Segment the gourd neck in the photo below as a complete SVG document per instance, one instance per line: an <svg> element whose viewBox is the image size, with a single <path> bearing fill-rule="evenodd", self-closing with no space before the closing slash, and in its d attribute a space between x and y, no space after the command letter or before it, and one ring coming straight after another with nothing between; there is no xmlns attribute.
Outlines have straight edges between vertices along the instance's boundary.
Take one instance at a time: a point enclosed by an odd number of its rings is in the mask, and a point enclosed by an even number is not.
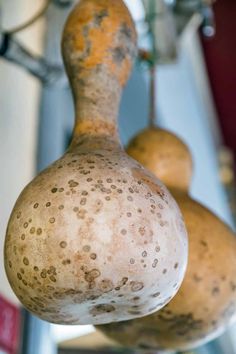
<svg viewBox="0 0 236 354"><path fill-rule="evenodd" d="M73 138L69 148L69 152L71 151L76 152L77 148L80 153L83 153L83 150L87 152L92 151L104 150L111 151L115 151L119 152L124 150L123 149L118 137L118 136L113 137L109 135L103 134L93 135L95 134L89 134L85 133L87 134L79 134L76 138L76 134Z"/></svg>
<svg viewBox="0 0 236 354"><path fill-rule="evenodd" d="M62 53L67 74L70 81L75 103L75 122L73 144L77 143L81 135L94 136L111 136L113 140L119 143L117 124L117 120L120 100L122 90L128 79L137 50L136 41L136 33L134 24L127 8L122 0L81 0L75 6L67 20L65 26L63 33L62 46Z"/></svg>
<svg viewBox="0 0 236 354"><path fill-rule="evenodd" d="M74 139L78 139L78 135L85 134L97 136L100 135L110 136L114 139L119 140L118 133L118 126L117 122L118 118L118 113L122 89L117 80L108 73L105 67L101 65L94 70L91 70L86 76L86 80L71 77L75 106L75 122L73 136L74 134Z"/></svg>

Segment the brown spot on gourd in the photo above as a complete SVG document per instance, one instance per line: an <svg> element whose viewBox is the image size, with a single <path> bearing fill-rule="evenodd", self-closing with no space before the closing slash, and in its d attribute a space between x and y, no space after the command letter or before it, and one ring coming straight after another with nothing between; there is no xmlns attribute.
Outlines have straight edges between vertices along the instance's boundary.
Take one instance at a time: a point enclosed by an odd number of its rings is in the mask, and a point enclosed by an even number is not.
<svg viewBox="0 0 236 354"><path fill-rule="evenodd" d="M77 218L79 219L83 219L81 220L85 219L86 213L87 215L87 210L83 209L79 209L77 213Z"/></svg>
<svg viewBox="0 0 236 354"><path fill-rule="evenodd" d="M46 278L47 276L47 270L45 269L43 269L40 274L41 278Z"/></svg>
<svg viewBox="0 0 236 354"><path fill-rule="evenodd" d="M23 258L23 262L25 265L29 265L29 261L27 257L25 257Z"/></svg>
<svg viewBox="0 0 236 354"><path fill-rule="evenodd" d="M76 187L80 184L79 183L73 180L70 180L68 183L71 189L72 188Z"/></svg>
<svg viewBox="0 0 236 354"><path fill-rule="evenodd" d="M62 248L66 248L67 244L67 242L63 241L60 242L60 247Z"/></svg>
<svg viewBox="0 0 236 354"><path fill-rule="evenodd" d="M89 245L85 245L84 247L83 245L83 251L85 252L89 252L91 248Z"/></svg>
<svg viewBox="0 0 236 354"><path fill-rule="evenodd" d="M95 280L94 279L98 278L101 274L99 270L97 269L92 269L92 270L86 273L85 275L85 279L87 282L91 282Z"/></svg>
<svg viewBox="0 0 236 354"><path fill-rule="evenodd" d="M113 60L117 63L115 64L120 65L125 58L126 56L126 50L125 52L124 48L120 47L117 47L113 49Z"/></svg>
<svg viewBox="0 0 236 354"><path fill-rule="evenodd" d="M62 261L63 266L64 265L67 265L71 263L71 260L70 259L66 259Z"/></svg>
<svg viewBox="0 0 236 354"><path fill-rule="evenodd" d="M128 313L132 315L139 315L142 313L140 311L134 310L128 310Z"/></svg>
<svg viewBox="0 0 236 354"><path fill-rule="evenodd" d="M127 283L128 279L128 277L123 277L121 283L122 281L122 285L125 285Z"/></svg>
<svg viewBox="0 0 236 354"><path fill-rule="evenodd" d="M158 263L158 259L154 259L153 264L152 262L152 267L155 268L156 268L156 267Z"/></svg>
<svg viewBox="0 0 236 354"><path fill-rule="evenodd" d="M236 283L235 283L231 281L230 284L230 285L232 292L235 292L236 290Z"/></svg>
<svg viewBox="0 0 236 354"><path fill-rule="evenodd" d="M91 253L93 254L90 254L90 258L93 260L94 260L98 257L97 256L95 253Z"/></svg>
<svg viewBox="0 0 236 354"><path fill-rule="evenodd" d="M135 292L139 291L143 289L144 285L142 282L132 281L130 283L131 287L131 291L134 292Z"/></svg>
<svg viewBox="0 0 236 354"><path fill-rule="evenodd" d="M41 235L42 233L42 228L37 228L37 232L36 230L37 235Z"/></svg>
<svg viewBox="0 0 236 354"><path fill-rule="evenodd" d="M140 227L138 231L139 231L140 235L143 236L145 235L145 227Z"/></svg>
<svg viewBox="0 0 236 354"><path fill-rule="evenodd" d="M98 287L99 289L105 293L108 292L112 291L114 287L113 282L109 279L103 279L103 280L99 282Z"/></svg>
<svg viewBox="0 0 236 354"><path fill-rule="evenodd" d="M219 287L215 286L216 287L213 287L211 292L213 296L217 295L221 292L220 291Z"/></svg>
<svg viewBox="0 0 236 354"><path fill-rule="evenodd" d="M93 315L98 315L111 312L115 311L115 307L113 305L109 304L99 304L95 306L90 310L90 313Z"/></svg>
<svg viewBox="0 0 236 354"><path fill-rule="evenodd" d="M204 247L208 247L207 242L205 240L201 240L200 242L202 246L203 245Z"/></svg>
<svg viewBox="0 0 236 354"><path fill-rule="evenodd" d="M49 278L52 282L56 282L56 279L54 275L50 275L52 276L49 276Z"/></svg>
<svg viewBox="0 0 236 354"><path fill-rule="evenodd" d="M86 198L82 198L80 201L80 205L85 205L87 200Z"/></svg>
<svg viewBox="0 0 236 354"><path fill-rule="evenodd" d="M151 296L155 298L160 296L160 292L157 292L151 295Z"/></svg>
<svg viewBox="0 0 236 354"><path fill-rule="evenodd" d="M132 299L135 301L141 300L140 299L140 297L136 296Z"/></svg>
<svg viewBox="0 0 236 354"><path fill-rule="evenodd" d="M58 189L54 187L54 188L51 189L52 194L53 193L56 193Z"/></svg>

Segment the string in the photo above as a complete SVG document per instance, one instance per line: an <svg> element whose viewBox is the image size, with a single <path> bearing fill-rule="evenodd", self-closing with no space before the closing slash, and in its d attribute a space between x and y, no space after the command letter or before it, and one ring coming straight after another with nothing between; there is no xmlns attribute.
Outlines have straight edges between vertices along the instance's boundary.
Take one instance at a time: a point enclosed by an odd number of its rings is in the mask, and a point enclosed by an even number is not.
<svg viewBox="0 0 236 354"><path fill-rule="evenodd" d="M150 101L149 106L149 127L151 127L155 126L155 122L157 114L156 109L156 66L155 64L149 66L150 85L149 86L149 97Z"/></svg>

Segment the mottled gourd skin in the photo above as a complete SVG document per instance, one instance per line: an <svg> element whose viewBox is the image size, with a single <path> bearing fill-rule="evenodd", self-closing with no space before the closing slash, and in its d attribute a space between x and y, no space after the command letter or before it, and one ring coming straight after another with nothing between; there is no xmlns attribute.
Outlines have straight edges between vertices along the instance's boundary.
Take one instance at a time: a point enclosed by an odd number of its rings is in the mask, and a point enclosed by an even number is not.
<svg viewBox="0 0 236 354"><path fill-rule="evenodd" d="M163 307L176 293L183 279L186 268L188 248L185 228L179 209L171 195L159 180L124 152L119 142L116 122L121 90L127 79L136 49L135 42L136 37L133 23L125 6L120 0L81 0L69 17L65 27L62 46L65 63L72 86L75 101L76 119L72 143L65 155L37 176L23 191L17 201L10 218L5 245L5 268L10 283L15 293L26 308L41 318L54 323L67 324L99 324L125 320L146 315Z"/></svg>
<svg viewBox="0 0 236 354"><path fill-rule="evenodd" d="M206 208L191 198L187 192L191 176L191 156L187 147L175 136L167 131L156 128L150 128L142 132L133 139L128 147L127 152L149 169L165 183L171 190L183 214L189 238L189 257L186 275L178 293L163 309L151 315L130 321L97 327L109 336L126 346L130 347L160 349L172 349L181 350L192 349L215 338L225 330L227 326L234 322L236 318L236 242L234 234L222 221Z"/></svg>

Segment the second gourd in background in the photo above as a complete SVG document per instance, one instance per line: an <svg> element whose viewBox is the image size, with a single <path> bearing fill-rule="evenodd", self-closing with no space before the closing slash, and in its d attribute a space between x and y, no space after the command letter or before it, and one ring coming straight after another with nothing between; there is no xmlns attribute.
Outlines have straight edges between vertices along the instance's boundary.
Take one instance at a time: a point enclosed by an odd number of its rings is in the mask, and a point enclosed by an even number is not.
<svg viewBox="0 0 236 354"><path fill-rule="evenodd" d="M151 119L151 126L137 135L130 143L127 149L128 154L141 163L158 177L171 191L179 205L183 214L189 237L189 258L187 270L184 280L176 296L162 309L151 315L135 320L98 327L106 334L127 347L138 348L186 350L202 345L218 336L232 323L236 320L236 239L231 229L209 210L189 196L189 189L192 172L192 164L191 155L186 145L176 136L170 132L153 126L153 119ZM155 109L151 109L151 116L155 114Z"/></svg>

